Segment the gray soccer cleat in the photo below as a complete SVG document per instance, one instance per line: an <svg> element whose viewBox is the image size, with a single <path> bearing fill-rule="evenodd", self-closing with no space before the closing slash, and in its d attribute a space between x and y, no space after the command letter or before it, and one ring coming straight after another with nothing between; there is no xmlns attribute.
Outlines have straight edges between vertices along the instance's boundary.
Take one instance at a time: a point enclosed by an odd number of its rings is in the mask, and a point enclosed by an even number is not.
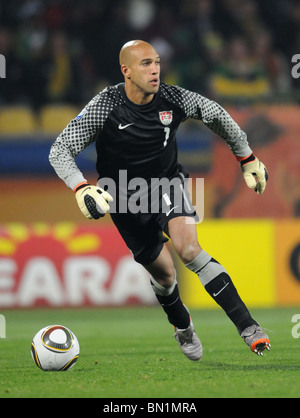
<svg viewBox="0 0 300 418"><path fill-rule="evenodd" d="M253 325L249 327L248 327L242 332L241 336L244 340L246 344L250 347L253 352L260 356L263 356L263 352L266 348L269 352L271 346L270 341L268 335L264 333L261 327L257 325Z"/></svg>
<svg viewBox="0 0 300 418"><path fill-rule="evenodd" d="M201 342L195 331L192 320L191 321L189 327L185 329L181 329L175 328L175 333L174 335L184 355L191 360L196 361L200 360L203 354L203 350Z"/></svg>

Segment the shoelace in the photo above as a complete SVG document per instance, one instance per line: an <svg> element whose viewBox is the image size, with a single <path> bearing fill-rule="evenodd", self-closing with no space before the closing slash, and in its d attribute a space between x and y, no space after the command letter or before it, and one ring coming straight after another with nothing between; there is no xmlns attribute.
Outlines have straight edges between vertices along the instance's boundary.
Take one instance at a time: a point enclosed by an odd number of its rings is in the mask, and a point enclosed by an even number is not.
<svg viewBox="0 0 300 418"><path fill-rule="evenodd" d="M180 344L181 345L192 343L193 334L193 330L191 333L189 337L187 337L181 333L180 332L180 331L175 333L175 336L177 336ZM188 332L187 333L188 335Z"/></svg>

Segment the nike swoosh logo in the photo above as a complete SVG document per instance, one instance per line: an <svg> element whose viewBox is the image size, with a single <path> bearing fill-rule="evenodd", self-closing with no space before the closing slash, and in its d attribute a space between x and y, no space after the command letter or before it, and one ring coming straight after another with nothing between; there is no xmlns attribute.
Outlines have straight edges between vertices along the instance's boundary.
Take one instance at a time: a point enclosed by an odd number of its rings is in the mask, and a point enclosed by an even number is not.
<svg viewBox="0 0 300 418"><path fill-rule="evenodd" d="M170 216L169 215L174 209L178 207L178 206L179 205L175 206L167 212L166 211L166 216Z"/></svg>
<svg viewBox="0 0 300 418"><path fill-rule="evenodd" d="M219 292L215 293L213 293L214 298L215 297L219 295L229 284L229 281Z"/></svg>
<svg viewBox="0 0 300 418"><path fill-rule="evenodd" d="M125 129L130 126L134 124L135 123L129 123L131 124L124 125L120 124L118 127L119 130L121 130Z"/></svg>

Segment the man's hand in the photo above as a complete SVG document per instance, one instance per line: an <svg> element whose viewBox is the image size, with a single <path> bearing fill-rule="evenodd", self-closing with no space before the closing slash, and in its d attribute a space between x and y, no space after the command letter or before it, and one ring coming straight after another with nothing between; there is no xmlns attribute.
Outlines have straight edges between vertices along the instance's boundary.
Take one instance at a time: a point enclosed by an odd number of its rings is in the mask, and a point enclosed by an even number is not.
<svg viewBox="0 0 300 418"><path fill-rule="evenodd" d="M268 179L268 173L266 168L264 164L258 160L259 159L252 154L248 158L240 160L241 169L246 183L249 188L253 189L258 194L262 194L264 191L266 186L266 182Z"/></svg>
<svg viewBox="0 0 300 418"><path fill-rule="evenodd" d="M87 183L83 183L78 185L74 190L76 199L79 207L83 214L89 219L98 219L106 214L105 213L111 208L107 202L113 202L113 197L109 193L100 188L96 186L91 185Z"/></svg>

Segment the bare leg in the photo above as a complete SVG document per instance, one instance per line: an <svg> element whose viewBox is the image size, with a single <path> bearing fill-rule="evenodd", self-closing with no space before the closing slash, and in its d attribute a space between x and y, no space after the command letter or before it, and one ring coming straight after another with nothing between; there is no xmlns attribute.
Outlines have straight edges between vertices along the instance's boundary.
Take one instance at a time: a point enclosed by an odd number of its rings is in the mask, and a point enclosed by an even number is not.
<svg viewBox="0 0 300 418"><path fill-rule="evenodd" d="M190 317L180 298L176 277L176 273L172 257L166 245L165 245L157 258L153 263L143 266L148 270L151 275L151 284L157 298L167 315L170 323L175 327L182 329L186 329L190 323Z"/></svg>
<svg viewBox="0 0 300 418"><path fill-rule="evenodd" d="M230 277L224 267L203 250L198 243L196 225L187 223L185 217L178 217L171 220L168 225L171 238L175 249L181 259L189 269L196 273L209 295L215 300L217 304L221 306L228 316L236 326L240 336L247 327L254 325L258 325L256 321L252 318L247 308L241 299Z"/></svg>

